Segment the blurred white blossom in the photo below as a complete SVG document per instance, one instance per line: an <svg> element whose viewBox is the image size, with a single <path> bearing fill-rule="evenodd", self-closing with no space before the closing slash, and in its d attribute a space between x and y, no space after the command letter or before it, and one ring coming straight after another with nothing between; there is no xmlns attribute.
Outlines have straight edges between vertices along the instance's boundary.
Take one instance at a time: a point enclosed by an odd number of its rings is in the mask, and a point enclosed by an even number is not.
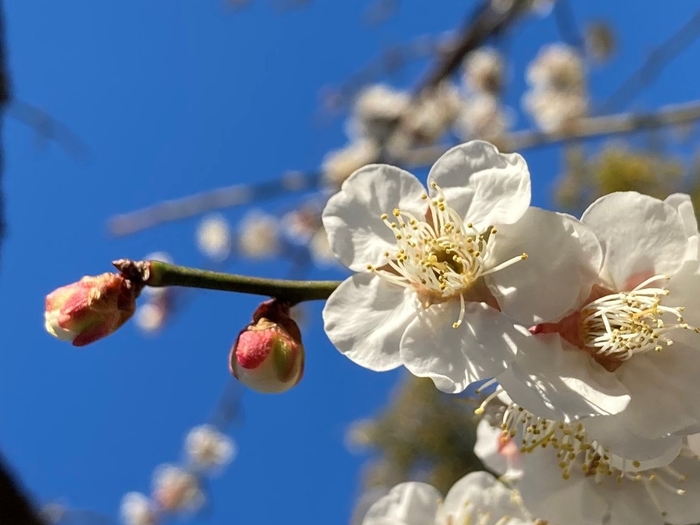
<svg viewBox="0 0 700 525"><path fill-rule="evenodd" d="M534 525L532 518L521 503L517 492L503 484L487 472L473 472L460 479L449 491L444 500L438 490L426 483L412 482L399 484L372 505L365 515L362 525L450 525L465 524L492 525Z"/></svg>
<svg viewBox="0 0 700 525"><path fill-rule="evenodd" d="M156 302L149 302L139 306L136 311L134 319L138 327L145 332L156 332L162 327L166 318L166 311L164 307Z"/></svg>
<svg viewBox="0 0 700 525"><path fill-rule="evenodd" d="M316 231L309 242L309 247L314 263L321 267L333 265L337 263L337 260L331 249L325 229L322 227Z"/></svg>
<svg viewBox="0 0 700 525"><path fill-rule="evenodd" d="M397 120L402 117L410 102L410 95L406 92L397 90L382 84L378 84L366 88L360 92L355 102L349 122L349 134L354 137L367 139L377 142L384 141L393 128Z"/></svg>
<svg viewBox="0 0 700 525"><path fill-rule="evenodd" d="M183 511L197 511L204 502L204 495L201 490L199 482L196 476L180 467L166 464L160 466L154 471L152 499L164 510L171 513Z"/></svg>
<svg viewBox="0 0 700 525"><path fill-rule="evenodd" d="M409 133L412 139L420 143L431 144L438 140L446 133L456 120L463 106L463 100L456 86L449 82L443 82L438 86L425 92L417 102L411 107L403 121L403 126Z"/></svg>
<svg viewBox="0 0 700 525"><path fill-rule="evenodd" d="M120 507L120 513L122 521L125 525L157 525L158 519L156 508L153 502L146 496L137 492L129 492L122 499Z"/></svg>
<svg viewBox="0 0 700 525"><path fill-rule="evenodd" d="M540 128L547 132L553 132L559 130L567 124L586 115L588 107L588 97L585 82L585 74L582 59L576 50L563 44L554 44L543 47L533 62L529 65L526 74L531 89L523 95L523 104L525 111L529 113Z"/></svg>
<svg viewBox="0 0 700 525"><path fill-rule="evenodd" d="M190 462L197 469L207 469L225 466L232 460L236 452L235 444L231 438L220 432L214 427L210 425L203 425L194 428L188 433L185 443L185 449Z"/></svg>
<svg viewBox="0 0 700 525"><path fill-rule="evenodd" d="M455 124L455 133L464 140L479 138L490 140L496 140L504 135L511 126L511 116L500 104L496 97L486 94L472 95L467 99Z"/></svg>
<svg viewBox="0 0 700 525"><path fill-rule="evenodd" d="M258 210L254 210L245 216L239 224L238 247L242 255L253 258L262 258L271 256L277 253L279 249L279 219L274 216Z"/></svg>
<svg viewBox="0 0 700 525"><path fill-rule="evenodd" d="M568 94L534 90L526 93L523 98L523 106L526 112L530 114L538 127L543 131L549 133L558 131L566 127L566 125L586 115L588 108L588 103L585 97L578 93Z"/></svg>
<svg viewBox="0 0 700 525"><path fill-rule="evenodd" d="M202 219L197 229L196 236L197 245L201 252L208 257L217 261L224 261L229 255L232 248L232 237L229 225L225 218L220 214L212 214Z"/></svg>
<svg viewBox="0 0 700 525"><path fill-rule="evenodd" d="M489 48L482 48L469 53L466 58L463 65L463 76L465 84L472 92L484 94L496 95L500 92L503 82L503 72L504 66L500 55L496 50Z"/></svg>
<svg viewBox="0 0 700 525"><path fill-rule="evenodd" d="M379 156L380 150L378 146L373 140L365 139L357 139L341 149L332 151L326 154L322 163L322 172L323 180L326 186L334 190L340 187L342 184L352 173L366 165L376 162Z"/></svg>

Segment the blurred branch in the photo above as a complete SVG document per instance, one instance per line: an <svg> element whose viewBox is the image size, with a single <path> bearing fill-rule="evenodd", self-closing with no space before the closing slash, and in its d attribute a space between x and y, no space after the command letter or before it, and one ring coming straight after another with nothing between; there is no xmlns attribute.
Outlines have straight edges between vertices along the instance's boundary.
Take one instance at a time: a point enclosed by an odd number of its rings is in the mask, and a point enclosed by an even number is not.
<svg viewBox="0 0 700 525"><path fill-rule="evenodd" d="M9 471L1 457L0 459L0 515L3 525L45 525L34 510L33 506L26 497L15 478Z"/></svg>
<svg viewBox="0 0 700 525"><path fill-rule="evenodd" d="M41 139L54 142L60 146L66 153L79 160L85 160L89 154L89 150L87 146L80 137L67 126L53 117L43 109L13 97L8 107L8 115L13 118L25 124L34 130Z"/></svg>
<svg viewBox="0 0 700 525"><path fill-rule="evenodd" d="M293 171L283 175L281 179L250 185L235 185L179 199L164 202L130 213L114 217L108 221L108 228L111 234L119 236L134 233L164 223L195 216L207 211L240 205L256 200L265 200L294 192L312 190L318 188L321 174L314 172L303 172ZM515 0L509 8L503 11L492 8L490 1L481 4L464 25L452 49L445 53L429 71L414 92L414 103L425 92L436 87L457 69L466 55L480 46L491 37L504 31L529 5L528 0ZM385 143L381 145L383 149L401 123L400 118L388 133Z"/></svg>
<svg viewBox="0 0 700 525"><path fill-rule="evenodd" d="M651 129L692 123L700 120L700 100L685 104L669 106L656 112L646 113L625 113L613 115L580 119L570 124L568 128L558 132L548 133L532 130L527 130L513 133L495 141L501 150L515 152L550 145L566 143L583 139L635 132L645 129ZM429 166L433 163L452 146L442 145L418 149L408 152L405 158L406 163L413 166Z"/></svg>
<svg viewBox="0 0 700 525"><path fill-rule="evenodd" d="M486 40L503 32L524 12L529 8L529 2L525 0L514 0L510 7L502 10L494 8L491 2L485 2L481 4L465 23L452 49L443 55L427 74L416 90L417 95L435 87L457 70L468 53L483 45Z"/></svg>
<svg viewBox="0 0 700 525"><path fill-rule="evenodd" d="M4 5L0 1L0 118L10 98L10 80L6 62ZM5 221L5 214L4 195L2 191L2 179L4 172L4 145L0 144L0 254L4 239L6 226Z"/></svg>
<svg viewBox="0 0 700 525"><path fill-rule="evenodd" d="M584 40L575 18L571 4L568 0L555 0L553 8L555 21L562 40L572 46L577 48L582 52L584 48Z"/></svg>
<svg viewBox="0 0 700 525"><path fill-rule="evenodd" d="M320 173L307 173L296 171L291 171L286 173L279 179L246 185L233 185L189 196L184 198L161 202L134 212L113 217L108 222L108 228L111 234L118 236L126 235L164 223L195 216L208 211L236 206L249 203L254 200L265 200L293 193L317 189L321 177Z"/></svg>
<svg viewBox="0 0 700 525"><path fill-rule="evenodd" d="M616 89L600 107L597 113L607 113L631 101L658 76L669 63L698 37L700 33L700 9L670 37L651 51L642 65Z"/></svg>

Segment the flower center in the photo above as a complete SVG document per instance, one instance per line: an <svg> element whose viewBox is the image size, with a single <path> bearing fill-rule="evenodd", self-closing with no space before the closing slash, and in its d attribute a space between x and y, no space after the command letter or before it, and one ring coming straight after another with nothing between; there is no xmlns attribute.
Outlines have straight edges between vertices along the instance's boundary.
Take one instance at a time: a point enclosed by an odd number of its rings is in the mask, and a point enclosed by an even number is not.
<svg viewBox="0 0 700 525"><path fill-rule="evenodd" d="M397 209L393 210L394 221L390 221L386 213L380 217L395 235L397 247L396 253L384 252L388 263L380 269L370 264L367 269L395 284L414 290L425 309L432 304L459 298L461 305L459 318L453 325L456 329L464 319L465 301L472 298L466 295L480 278L498 271L527 258L527 254L519 255L499 264L494 264L490 256L497 231L492 225L480 232L472 223L465 223L456 211L447 205L442 190L434 182L430 184L437 194L437 198L431 198L425 193L422 198L429 201L429 209L424 219L420 220L408 212Z"/></svg>
<svg viewBox="0 0 700 525"><path fill-rule="evenodd" d="M653 350L659 352L665 347L673 344L673 340L668 337L668 333L680 329L688 329L700 332L697 328L692 327L683 321L682 313L684 309L682 306L675 307L663 305L661 300L670 294L664 287L646 287L651 284L663 280L668 281L669 276L659 275L646 280L631 291L607 295L591 302L582 309L580 318L583 344L595 356L623 361L629 359L633 356ZM674 319L668 325L662 318L665 315Z"/></svg>

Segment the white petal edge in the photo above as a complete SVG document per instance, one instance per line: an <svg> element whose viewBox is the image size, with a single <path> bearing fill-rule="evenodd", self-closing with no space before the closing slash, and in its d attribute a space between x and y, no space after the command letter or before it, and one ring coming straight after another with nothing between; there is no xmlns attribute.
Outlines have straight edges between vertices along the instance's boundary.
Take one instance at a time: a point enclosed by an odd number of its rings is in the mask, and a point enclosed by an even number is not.
<svg viewBox="0 0 700 525"><path fill-rule="evenodd" d="M363 521L363 525L423 525L434 522L441 496L438 490L428 484L416 482L408 482L397 485L386 495L373 504L367 512Z"/></svg>
<svg viewBox="0 0 700 525"><path fill-rule="evenodd" d="M518 220L529 206L531 198L531 189L530 176L526 162L519 154L501 154L493 144L477 140L453 147L440 157L430 171L428 178L428 187L433 182L442 188L445 195L447 205L453 208L467 221L481 227L512 223Z"/></svg>
<svg viewBox="0 0 700 525"><path fill-rule="evenodd" d="M634 279L633 286L646 277L660 274L673 274L681 266L687 250L688 240L680 215L672 206L652 197L633 192L619 192L604 196L595 201L584 213L581 220L594 231L604 249L604 265L618 291L628 289L630 279Z"/></svg>
<svg viewBox="0 0 700 525"><path fill-rule="evenodd" d="M383 371L392 369L401 365L399 350L399 344L406 328L416 315L412 294L406 289L389 283L378 276L367 273L358 273L342 282L328 299L323 311L324 328L329 338L336 348L357 364L374 371Z"/></svg>
<svg viewBox="0 0 700 525"><path fill-rule="evenodd" d="M382 265L386 260L384 253L388 251L393 254L396 250L395 236L391 229L385 225L381 218L384 213L391 215L395 207L411 213L420 219L425 213L428 204L420 197L427 192L418 179L408 172L392 166L375 164L364 167L354 173L344 182L339 192L330 198L322 214L322 218L332 252L344 265L355 271L366 270L367 265Z"/></svg>

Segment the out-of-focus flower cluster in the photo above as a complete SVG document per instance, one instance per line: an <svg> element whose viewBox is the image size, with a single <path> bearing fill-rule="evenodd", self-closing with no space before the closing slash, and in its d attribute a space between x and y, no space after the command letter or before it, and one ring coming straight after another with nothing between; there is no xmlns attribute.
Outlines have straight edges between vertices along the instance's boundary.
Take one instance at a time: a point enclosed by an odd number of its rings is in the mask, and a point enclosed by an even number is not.
<svg viewBox="0 0 700 525"><path fill-rule="evenodd" d="M222 433L214 425L203 425L193 428L186 437L184 447L185 457L182 465L168 464L160 465L154 471L150 496L136 492L127 493L122 499L120 511L124 525L158 525L173 516L186 516L196 513L207 502L202 483L204 478L221 472L223 468L231 462L236 454L236 446L232 439Z"/></svg>
<svg viewBox="0 0 700 525"><path fill-rule="evenodd" d="M356 171L324 208L323 219L333 254L354 273L328 299L323 314L326 333L335 346L352 361L378 372L404 366L417 377L429 377L442 392L458 394L477 381L485 381L476 392L488 392L475 414L489 414L498 431L480 427L478 436L493 443L476 451L491 468L517 484L523 512L493 508L472 498L467 478L456 484L441 507L433 490L422 485L399 486L369 509L365 522L445 523L468 518L487 523L530 522L538 518L552 524L637 523L644 525L688 524L700 522L700 463L694 443L700 426L700 406L694 401L700 394L700 263L697 222L690 196L677 193L663 200L630 191L618 191L597 199L579 218L530 206L530 175L524 159L516 154L503 155L490 143L475 141L450 149L431 169L426 188L411 174L393 166L375 164ZM412 521L418 507L424 508L422 521ZM451 505L453 489L462 503Z"/></svg>

